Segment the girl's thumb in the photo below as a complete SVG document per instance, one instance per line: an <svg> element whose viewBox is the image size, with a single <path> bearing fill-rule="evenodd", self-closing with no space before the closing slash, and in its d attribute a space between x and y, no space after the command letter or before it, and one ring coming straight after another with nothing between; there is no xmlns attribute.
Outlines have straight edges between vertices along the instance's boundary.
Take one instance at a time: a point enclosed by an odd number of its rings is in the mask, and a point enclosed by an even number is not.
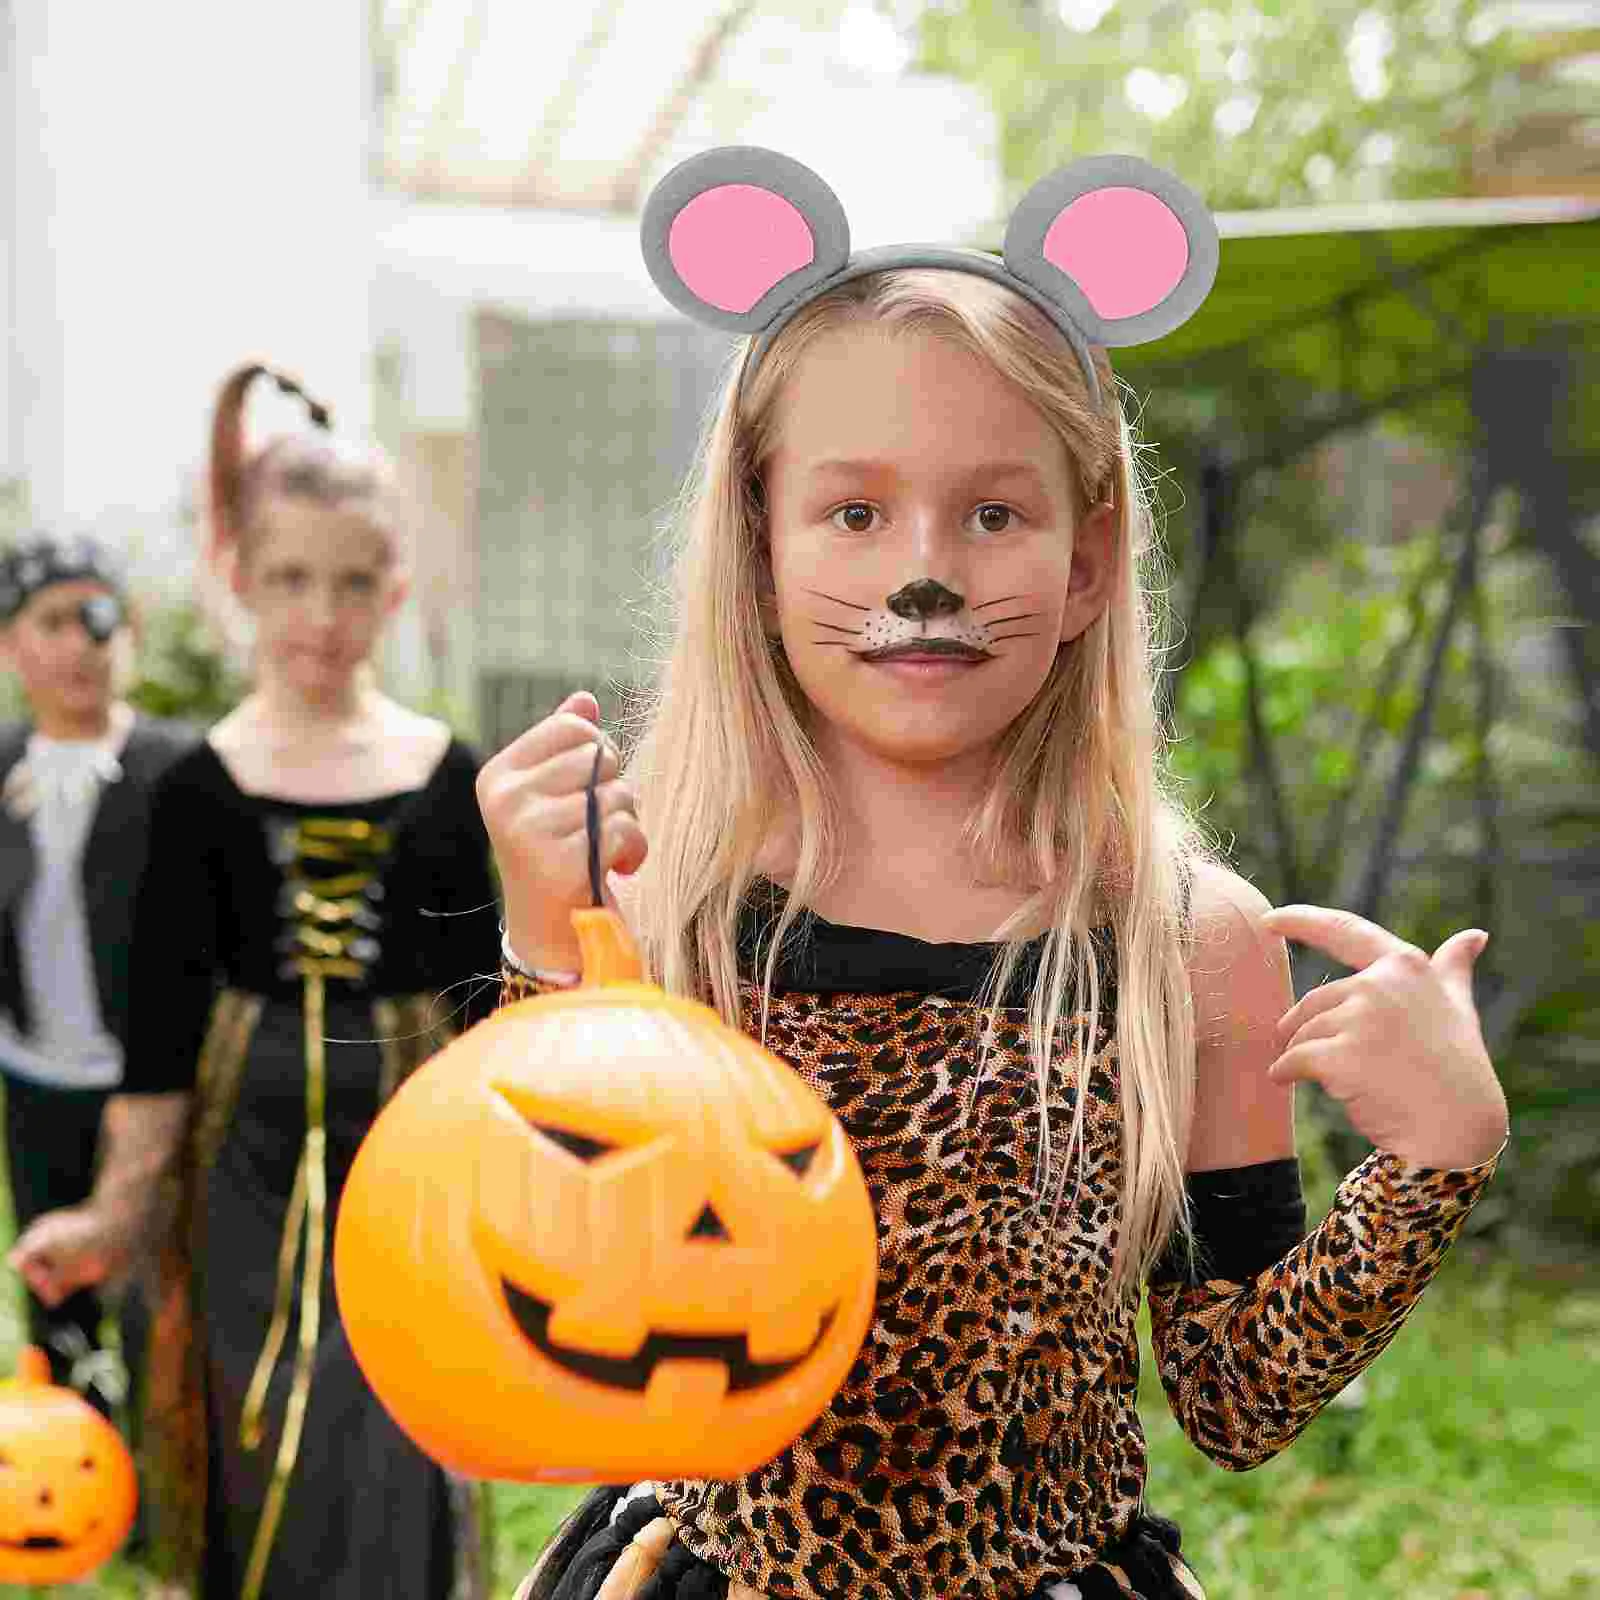
<svg viewBox="0 0 1600 1600"><path fill-rule="evenodd" d="M1435 952L1434 963L1444 982L1470 1001L1473 991L1473 973L1475 964L1488 942L1488 934L1481 930L1468 930L1455 935Z"/></svg>

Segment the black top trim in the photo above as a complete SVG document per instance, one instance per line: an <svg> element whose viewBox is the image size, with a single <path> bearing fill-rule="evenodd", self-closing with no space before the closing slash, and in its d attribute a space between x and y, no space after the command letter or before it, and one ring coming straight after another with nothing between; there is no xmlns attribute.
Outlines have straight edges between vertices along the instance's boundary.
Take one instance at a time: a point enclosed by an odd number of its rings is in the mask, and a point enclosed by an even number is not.
<svg viewBox="0 0 1600 1600"><path fill-rule="evenodd" d="M804 910L790 929L774 975L774 992L828 994L920 994L975 1004L1004 946L998 942L934 943L896 932L833 923ZM758 984L762 981L767 942L785 903L787 892L766 878L758 878L744 900L737 931L741 977ZM1025 1009L1037 978L1045 942L1042 935L1026 942L1007 1001L1008 1008ZM1108 1012L1115 1004L1114 934L1107 925L1091 931L1101 959L1102 1006Z"/></svg>

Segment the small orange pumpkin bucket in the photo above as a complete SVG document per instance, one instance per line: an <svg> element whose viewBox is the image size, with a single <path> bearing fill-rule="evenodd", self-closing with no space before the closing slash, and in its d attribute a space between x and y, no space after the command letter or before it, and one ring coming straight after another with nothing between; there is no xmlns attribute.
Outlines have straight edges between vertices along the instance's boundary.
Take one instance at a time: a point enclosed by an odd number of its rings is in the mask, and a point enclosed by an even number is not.
<svg viewBox="0 0 1600 1600"><path fill-rule="evenodd" d="M34 1345L21 1350L14 1377L0 1381L0 1583L41 1586L71 1583L87 1577L118 1551L132 1526L137 1503L136 1475L131 1458L116 1429L73 1389L53 1385L47 1355Z"/></svg>

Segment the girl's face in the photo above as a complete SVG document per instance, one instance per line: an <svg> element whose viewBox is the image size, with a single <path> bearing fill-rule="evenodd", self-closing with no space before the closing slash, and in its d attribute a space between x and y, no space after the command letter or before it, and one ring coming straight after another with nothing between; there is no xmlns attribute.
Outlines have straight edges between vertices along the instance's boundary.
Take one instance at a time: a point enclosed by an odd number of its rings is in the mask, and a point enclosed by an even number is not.
<svg viewBox="0 0 1600 1600"><path fill-rule="evenodd" d="M897 764L939 763L990 749L1044 686L1060 645L1079 636L1103 607L1114 563L1114 511L1102 505L1074 524L1072 467L1065 446L1041 414L984 360L933 334L856 326L833 330L808 346L780 396L775 449L765 473L775 618L787 658L820 723L818 737L836 736Z"/></svg>
<svg viewBox="0 0 1600 1600"><path fill-rule="evenodd" d="M105 642L97 641L86 626L83 613L86 602L111 598L110 590L93 580L73 580L50 584L34 594L11 621L0 628L0 652L6 664L16 671L35 715L40 721L93 719L107 712L119 687L119 667L129 652L129 630L124 624Z"/></svg>
<svg viewBox="0 0 1600 1600"><path fill-rule="evenodd" d="M313 701L341 693L373 653L385 624L405 598L406 584L393 563L390 539L364 516L298 497L277 497L263 505L233 578L234 593L255 619L258 662Z"/></svg>

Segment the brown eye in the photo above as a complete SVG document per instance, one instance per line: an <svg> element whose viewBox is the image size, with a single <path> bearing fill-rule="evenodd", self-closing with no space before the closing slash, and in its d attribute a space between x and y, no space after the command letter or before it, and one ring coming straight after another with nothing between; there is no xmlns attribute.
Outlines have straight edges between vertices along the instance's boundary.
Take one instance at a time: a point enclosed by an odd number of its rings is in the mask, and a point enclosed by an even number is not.
<svg viewBox="0 0 1600 1600"><path fill-rule="evenodd" d="M872 507L864 503L854 503L843 507L835 513L835 522L846 531L854 533L864 533L870 531L876 513Z"/></svg>
<svg viewBox="0 0 1600 1600"><path fill-rule="evenodd" d="M988 533L999 533L1004 531L1010 526L1012 515L1010 508L1001 504L991 503L979 507L976 513L977 524L982 531Z"/></svg>

